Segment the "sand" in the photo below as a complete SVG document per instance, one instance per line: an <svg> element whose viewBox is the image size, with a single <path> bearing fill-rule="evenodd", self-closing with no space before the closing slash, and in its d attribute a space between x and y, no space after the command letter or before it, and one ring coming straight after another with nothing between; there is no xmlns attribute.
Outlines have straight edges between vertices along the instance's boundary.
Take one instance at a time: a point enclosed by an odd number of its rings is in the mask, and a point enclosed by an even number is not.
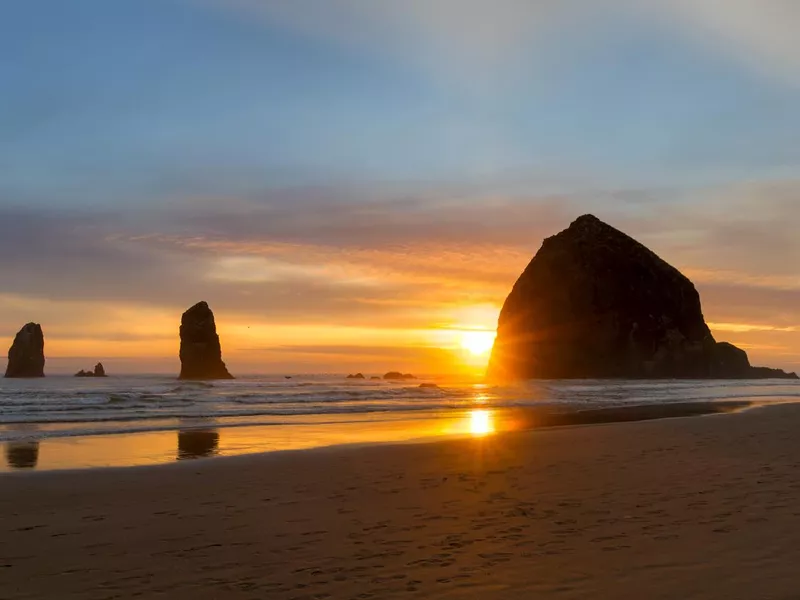
<svg viewBox="0 0 800 600"><path fill-rule="evenodd" d="M169 466L71 472L10 474L0 477L0 598L232 598L303 599L468 598L758 599L800 598L800 406L781 406L725 415L552 429L436 443L332 449L197 461Z"/></svg>

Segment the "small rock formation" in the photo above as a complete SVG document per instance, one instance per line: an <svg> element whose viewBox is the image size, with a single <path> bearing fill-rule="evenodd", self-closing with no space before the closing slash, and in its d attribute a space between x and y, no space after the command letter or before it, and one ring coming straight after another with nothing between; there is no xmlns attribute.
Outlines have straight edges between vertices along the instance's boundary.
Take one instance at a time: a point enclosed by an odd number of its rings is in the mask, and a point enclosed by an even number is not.
<svg viewBox="0 0 800 600"><path fill-rule="evenodd" d="M415 375L409 374L404 374L400 372L393 371L385 374L383 377L384 380L405 380L416 379Z"/></svg>
<svg viewBox="0 0 800 600"><path fill-rule="evenodd" d="M41 325L34 323L28 323L17 333L8 353L8 364L4 377L11 378L29 378L44 377L45 358L44 353L44 339Z"/></svg>
<svg viewBox="0 0 800 600"><path fill-rule="evenodd" d="M751 368L746 352L728 343L717 344L704 320L699 295L691 281L640 243L591 215L584 215L571 224L567 230L547 239L515 284L500 313L497 336L487 374L490 379L639 378L726 378L797 377L782 371Z"/></svg>
<svg viewBox="0 0 800 600"><path fill-rule="evenodd" d="M379 380L382 378L378 376L372 376L371 375L370 380Z"/></svg>
<svg viewBox="0 0 800 600"><path fill-rule="evenodd" d="M797 373L793 372L788 373L780 369L765 367L750 367L749 373L747 374L746 378L757 379L800 379Z"/></svg>
<svg viewBox="0 0 800 600"><path fill-rule="evenodd" d="M81 370L74 375L76 377L107 377L105 370L102 363L97 363L95 366L93 371L88 371Z"/></svg>
<svg viewBox="0 0 800 600"><path fill-rule="evenodd" d="M424 389L439 389L438 385L434 383L423 383L419 385L419 388Z"/></svg>
<svg viewBox="0 0 800 600"><path fill-rule="evenodd" d="M182 314L180 330L180 350L181 370L179 378L193 380L226 379L233 379L222 360L220 342L217 332L213 313L206 302L199 302Z"/></svg>
<svg viewBox="0 0 800 600"><path fill-rule="evenodd" d="M361 373L357 373L355 374L356 375L350 374L345 378L350 379L365 379L365 376Z"/></svg>

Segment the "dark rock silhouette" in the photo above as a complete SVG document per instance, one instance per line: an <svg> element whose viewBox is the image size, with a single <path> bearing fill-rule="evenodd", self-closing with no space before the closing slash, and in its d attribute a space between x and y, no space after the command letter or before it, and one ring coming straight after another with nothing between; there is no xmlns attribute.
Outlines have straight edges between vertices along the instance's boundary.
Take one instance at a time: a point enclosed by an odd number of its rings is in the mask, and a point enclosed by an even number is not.
<svg viewBox="0 0 800 600"><path fill-rule="evenodd" d="M727 342L718 342L714 348L711 366L711 375L723 378L730 377L745 377L751 368L747 354L745 351Z"/></svg>
<svg viewBox="0 0 800 600"><path fill-rule="evenodd" d="M180 354L181 366L180 379L200 380L217 379L233 379L221 357L221 348L213 313L206 302L200 302L185 312L182 316L180 331Z"/></svg>
<svg viewBox="0 0 800 600"><path fill-rule="evenodd" d="M105 370L102 363L97 363L95 366L93 371L88 371L81 370L74 375L76 377L107 377Z"/></svg>
<svg viewBox="0 0 800 600"><path fill-rule="evenodd" d="M345 378L350 379L365 379L365 376L361 373L357 373L355 374L356 375L350 374Z"/></svg>
<svg viewBox="0 0 800 600"><path fill-rule="evenodd" d="M784 370L766 367L750 367L749 373L745 376L748 378L759 379L799 379L798 374L794 372L788 373Z"/></svg>
<svg viewBox="0 0 800 600"><path fill-rule="evenodd" d="M419 385L419 388L426 389L440 389L438 385L434 383L423 383Z"/></svg>
<svg viewBox="0 0 800 600"><path fill-rule="evenodd" d="M379 380L382 378L378 376L372 376L371 375L370 380Z"/></svg>
<svg viewBox="0 0 800 600"><path fill-rule="evenodd" d="M388 380L405 380L416 379L415 375L409 374L404 374L400 372L393 371L386 373L383 377L383 379Z"/></svg>
<svg viewBox="0 0 800 600"><path fill-rule="evenodd" d="M640 243L591 215L584 215L571 224L567 230L547 239L515 284L502 309L487 376L492 379L631 378L709 378L792 377L782 371L751 368L745 352L728 343L717 344L704 320L699 295L691 281Z"/></svg>
<svg viewBox="0 0 800 600"><path fill-rule="evenodd" d="M181 460L201 458L217 455L219 451L219 434L217 430L182 430L178 432L178 446L177 459Z"/></svg>
<svg viewBox="0 0 800 600"><path fill-rule="evenodd" d="M17 469L31 469L37 466L39 454L39 441L19 441L15 442L7 442L5 450L6 463L12 468Z"/></svg>
<svg viewBox="0 0 800 600"><path fill-rule="evenodd" d="M11 378L29 378L44 377L45 358L44 353L44 339L41 325L34 323L28 323L17 333L8 353L8 364L4 377Z"/></svg>

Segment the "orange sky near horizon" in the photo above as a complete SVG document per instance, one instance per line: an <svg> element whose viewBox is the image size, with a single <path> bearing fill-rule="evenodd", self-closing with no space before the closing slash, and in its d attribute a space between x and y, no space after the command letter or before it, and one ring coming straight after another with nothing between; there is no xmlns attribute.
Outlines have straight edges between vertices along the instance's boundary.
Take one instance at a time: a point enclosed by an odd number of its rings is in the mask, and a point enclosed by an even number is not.
<svg viewBox="0 0 800 600"><path fill-rule="evenodd" d="M102 361L111 373L178 373L179 317L192 304L205 299L215 312L224 358L232 373L382 373L389 370L479 376L486 366L488 351L468 350L470 332L494 332L502 303L515 281L547 236L557 233L583 212L592 212L645 244L688 276L700 291L705 317L717 340L729 341L747 350L754 364L800 371L800 244L794 230L794 192L800 193L800 181L706 191L680 207L601 199L591 203L547 198L520 199L491 197L461 204L455 213L451 202L386 202L330 209L322 202L313 212L302 206L282 216L267 208L249 204L206 215L196 207L176 220L195 219L194 230L170 225L171 214L146 221L140 233L118 220L87 228L81 223L61 223L51 234L70 233L63 245L92 243L92 254L106 261L87 274L76 271L81 262L52 253L42 256L40 270L21 271L0 294L0 332L9 346L19 328L29 320L43 324L49 373L70 373Z"/></svg>
<svg viewBox="0 0 800 600"><path fill-rule="evenodd" d="M503 299L532 254L503 247L447 248L435 254L429 245L415 255L385 251L345 252L328 256L327 265L307 275L310 264L322 264L322 249L294 247L291 253L284 248L276 255L282 258L277 274L267 263L259 264L266 250L247 244L227 249L225 255L215 254L207 263L207 280L223 280L233 296L251 294L250 286L267 282L270 288L291 287L297 268L307 277L347 291L345 301L333 300L328 321L323 297L317 310L309 311L307 319L228 305L230 296L194 297L183 306L85 299L61 300L0 293L1 323L9 344L22 319L41 321L45 332L49 374L70 373L102 360L110 372L178 373L178 329L181 312L196 300L206 299L214 310L223 348L223 357L234 374L312 372L381 374L396 369L418 373L481 376L486 366L491 342ZM748 313L732 304L732 297L714 290L715 282L738 277L757 290L747 275L688 268L682 269L695 280L703 296L705 316L716 338L733 342L747 350L753 363L798 370L800 331L791 312L764 317L756 303ZM270 254L267 262L279 260Z"/></svg>

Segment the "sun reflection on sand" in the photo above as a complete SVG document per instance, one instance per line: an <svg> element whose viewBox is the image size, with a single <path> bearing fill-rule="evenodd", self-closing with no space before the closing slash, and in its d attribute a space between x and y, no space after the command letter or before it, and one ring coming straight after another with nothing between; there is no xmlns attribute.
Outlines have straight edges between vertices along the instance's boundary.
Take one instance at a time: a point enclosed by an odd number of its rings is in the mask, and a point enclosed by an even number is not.
<svg viewBox="0 0 800 600"><path fill-rule="evenodd" d="M470 412L470 419L469 430L472 435L477 437L487 435L494 432L495 430L492 413L491 411L482 409L475 409Z"/></svg>

